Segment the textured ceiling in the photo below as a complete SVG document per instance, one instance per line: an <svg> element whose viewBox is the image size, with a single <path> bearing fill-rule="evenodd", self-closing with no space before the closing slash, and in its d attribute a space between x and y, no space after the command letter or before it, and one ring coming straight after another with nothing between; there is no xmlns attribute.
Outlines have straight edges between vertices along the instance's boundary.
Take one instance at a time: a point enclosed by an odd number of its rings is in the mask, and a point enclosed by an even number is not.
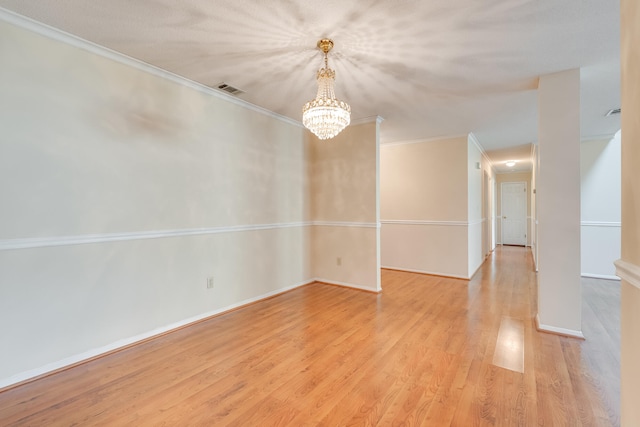
<svg viewBox="0 0 640 427"><path fill-rule="evenodd" d="M537 141L537 79L541 75L578 67L582 67L582 136L613 134L620 126L619 117L603 117L608 109L620 107L619 66L619 2L615 0L431 0L427 1L337 0L309 1L293 0L247 1L235 0L0 0L0 6L211 87L223 81L246 91L239 98L300 121L302 105L315 96L315 70L321 66L321 54L315 47L317 39L330 36L336 43L328 62L337 71L336 95L352 105L352 119L382 115L382 142L409 141L473 133L489 153Z"/></svg>

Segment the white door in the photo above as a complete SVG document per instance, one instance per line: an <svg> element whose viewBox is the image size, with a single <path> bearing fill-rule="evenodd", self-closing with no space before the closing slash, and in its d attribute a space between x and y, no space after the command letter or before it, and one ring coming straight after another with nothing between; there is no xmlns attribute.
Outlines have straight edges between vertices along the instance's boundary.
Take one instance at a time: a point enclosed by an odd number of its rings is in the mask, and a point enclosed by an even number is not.
<svg viewBox="0 0 640 427"><path fill-rule="evenodd" d="M525 182L501 183L502 243L506 245L520 245L525 246L527 241L526 237L527 227L526 221L527 197L527 190Z"/></svg>

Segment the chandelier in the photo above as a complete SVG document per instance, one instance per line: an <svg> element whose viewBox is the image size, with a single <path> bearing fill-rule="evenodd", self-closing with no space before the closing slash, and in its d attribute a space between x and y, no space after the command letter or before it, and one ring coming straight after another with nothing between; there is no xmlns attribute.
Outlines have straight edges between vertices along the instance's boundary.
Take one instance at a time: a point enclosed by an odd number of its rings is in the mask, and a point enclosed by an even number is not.
<svg viewBox="0 0 640 427"><path fill-rule="evenodd" d="M303 107L303 124L321 140L329 139L334 137L342 131L350 122L350 106L345 102L336 99L334 89L335 71L328 67L328 52L332 49L334 44L332 40L328 39L321 39L317 44L318 48L324 52L324 68L319 69L317 73L318 88L316 98L306 103Z"/></svg>

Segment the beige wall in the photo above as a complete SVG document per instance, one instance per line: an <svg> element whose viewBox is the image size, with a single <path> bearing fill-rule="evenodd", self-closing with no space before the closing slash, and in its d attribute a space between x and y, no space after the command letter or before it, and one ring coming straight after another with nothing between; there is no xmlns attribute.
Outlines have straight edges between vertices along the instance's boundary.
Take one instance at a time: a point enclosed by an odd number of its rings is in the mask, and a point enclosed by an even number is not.
<svg viewBox="0 0 640 427"><path fill-rule="evenodd" d="M378 160L378 124L374 120L368 123L350 126L333 139L324 141L307 134L311 159L309 170L311 188L311 218L317 221L342 221L366 223L375 223L378 219L377 203L378 191L377 166Z"/></svg>
<svg viewBox="0 0 640 427"><path fill-rule="evenodd" d="M381 219L387 220L467 221L467 137L407 144L385 145L381 146Z"/></svg>
<svg viewBox="0 0 640 427"><path fill-rule="evenodd" d="M314 277L325 282L342 284L374 291L380 291L378 228L379 216L378 208L379 186L379 123L375 119L368 123L350 126L332 140L323 141L308 133L310 160L309 174L311 207L311 217L314 222L312 244L312 265Z"/></svg>
<svg viewBox="0 0 640 427"><path fill-rule="evenodd" d="M504 173L496 174L496 216L496 235L497 241L500 245L502 242L502 231L500 218L502 217L501 208L501 184L507 182L525 182L527 187L527 246L531 246L532 242L532 190L532 174L530 171L525 173Z"/></svg>
<svg viewBox="0 0 640 427"><path fill-rule="evenodd" d="M638 177L638 166L640 162L640 90L640 68L640 3L636 0L621 0L621 64L622 78L621 82L622 106L622 260L627 268L622 281L621 300L622 300L621 317L621 426L628 427L640 425L640 361L640 277L640 181Z"/></svg>
<svg viewBox="0 0 640 427"><path fill-rule="evenodd" d="M413 143L385 145L381 147L381 217L382 221L381 238L381 263L383 267L464 278L469 278L484 261L483 227L486 222L482 210L483 187L482 182L484 170L492 177L490 166L484 159L480 150L470 136Z"/></svg>

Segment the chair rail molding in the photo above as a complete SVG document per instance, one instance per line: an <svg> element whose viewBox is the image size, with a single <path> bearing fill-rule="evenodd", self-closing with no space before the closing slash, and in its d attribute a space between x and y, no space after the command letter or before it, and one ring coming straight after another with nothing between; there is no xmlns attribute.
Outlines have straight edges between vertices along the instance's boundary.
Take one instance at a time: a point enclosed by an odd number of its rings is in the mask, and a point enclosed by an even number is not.
<svg viewBox="0 0 640 427"><path fill-rule="evenodd" d="M424 225L447 226L467 226L471 223L467 221L441 221L419 220L381 220L381 225Z"/></svg>

